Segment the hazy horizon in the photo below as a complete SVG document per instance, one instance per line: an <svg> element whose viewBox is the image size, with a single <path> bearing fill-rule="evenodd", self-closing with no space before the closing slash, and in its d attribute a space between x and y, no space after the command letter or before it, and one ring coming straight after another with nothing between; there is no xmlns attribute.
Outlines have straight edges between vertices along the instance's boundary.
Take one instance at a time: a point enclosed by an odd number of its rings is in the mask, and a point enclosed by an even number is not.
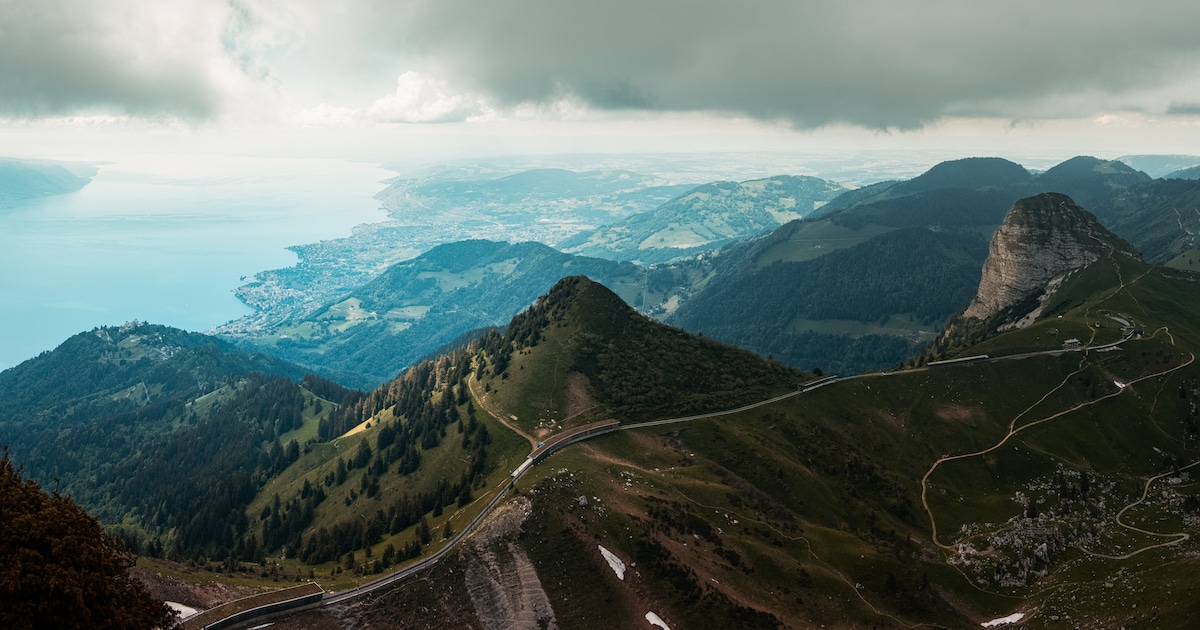
<svg viewBox="0 0 1200 630"><path fill-rule="evenodd" d="M950 4L929 0L900 4L872 0L832 3L616 2L569 4L532 0L504 6L470 0L351 0L345 3L187 0L169 5L132 0L28 3L14 0L0 3L0 155L101 164L98 181L55 205L92 196L132 163L170 162L179 181L205 182L214 177L270 177L248 165L317 159L416 174L474 164L647 169L682 182L802 173L854 184L913 175L944 159L999 155L1038 170L1075 155L1187 154L1200 144L1200 46L1193 33L1200 7L1185 2L1156 2L1137 11L1122 3L1071 1L1047 5L1029 0L992 5ZM238 256L267 268L290 260L281 248L344 235L351 225L296 231L290 242L247 242ZM29 256L6 259L6 275L70 288L71 274L38 278L48 267ZM8 231L11 251L37 251L39 240ZM367 214L378 211L371 196L375 190L345 190ZM309 219L280 208L272 220L302 224ZM217 200L203 206L217 218L230 209ZM342 185L299 174L317 188ZM115 311L86 326L120 322ZM106 224L115 243L123 236L118 222ZM6 316L20 314L14 297L7 297ZM215 300L229 304L231 286ZM237 276L263 271L242 266Z"/></svg>

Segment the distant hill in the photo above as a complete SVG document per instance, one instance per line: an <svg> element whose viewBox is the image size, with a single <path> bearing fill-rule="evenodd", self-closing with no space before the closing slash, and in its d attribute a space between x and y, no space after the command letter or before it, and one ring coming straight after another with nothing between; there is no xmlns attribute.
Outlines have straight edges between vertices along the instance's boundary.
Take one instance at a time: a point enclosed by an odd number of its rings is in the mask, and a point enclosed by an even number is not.
<svg viewBox="0 0 1200 630"><path fill-rule="evenodd" d="M1116 158L1116 160L1124 163L1135 169L1143 172L1154 178L1171 177L1170 173L1200 165L1200 156L1190 155L1127 155Z"/></svg>
<svg viewBox="0 0 1200 630"><path fill-rule="evenodd" d="M922 227L908 227L888 232L860 244L813 259L798 261L772 260L767 264L759 262L779 245L770 238L755 244L761 256L748 255L738 268L723 271L667 320L672 324L769 355L789 365L844 374L896 365L913 353L920 344L931 339L947 319L963 309L978 284L987 244L980 235L928 230Z"/></svg>
<svg viewBox="0 0 1200 630"><path fill-rule="evenodd" d="M571 171L562 169L534 169L499 177L480 174L472 177L432 177L390 180L388 188L375 195L394 218L410 221L427 219L442 222L467 210L477 219L489 218L509 222L527 222L538 217L603 222L650 209L691 187L671 184L643 174L622 170Z"/></svg>
<svg viewBox="0 0 1200 630"><path fill-rule="evenodd" d="M1045 192L1057 192L1068 195L1077 203L1085 208L1095 207L1134 186L1151 181L1149 176L1118 161L1107 161L1088 156L1077 156L1053 167L1038 176L1035 181L1034 189L1029 191L1030 195Z"/></svg>
<svg viewBox="0 0 1200 630"><path fill-rule="evenodd" d="M176 395L180 389L206 389L231 376L255 371L282 375L298 379L304 374L301 368L264 354L247 354L218 338L159 325L131 322L121 326L102 327L72 336L54 349L0 373L0 420L21 425L31 423L71 426L97 416L142 407Z"/></svg>
<svg viewBox="0 0 1200 630"><path fill-rule="evenodd" d="M498 168L456 169L387 181L388 187L376 195L391 218L385 221L357 226L351 236L291 247L300 259L296 265L259 273L236 291L238 297L255 311L222 330L257 335L267 334L282 323L306 319L335 299L372 280L393 264L409 260L440 245L471 239L557 243L569 237L653 209L694 187L626 170L571 171L560 169L537 169L514 173Z"/></svg>
<svg viewBox="0 0 1200 630"><path fill-rule="evenodd" d="M818 178L803 176L779 176L771 178L741 182L716 182L697 187L649 212L634 215L622 221L571 237L558 244L560 249L577 254L647 263L661 262L684 255L715 249L732 240L753 236L792 220L805 217L839 194L846 191L845 187Z"/></svg>
<svg viewBox="0 0 1200 630"><path fill-rule="evenodd" d="M377 278L318 309L310 316L247 335L225 326L225 333L283 358L337 375L343 382L370 388L395 377L400 371L469 330L504 324L556 281L566 275L586 274L614 288L632 304L640 302L640 269L632 264L566 254L539 243L506 243L478 240L445 244L411 260L395 264Z"/></svg>
<svg viewBox="0 0 1200 630"><path fill-rule="evenodd" d="M21 202L50 195L61 194L77 190L88 184L95 173L94 167L37 160L20 160L0 157L0 210Z"/></svg>
<svg viewBox="0 0 1200 630"><path fill-rule="evenodd" d="M892 195L912 194L936 189L955 188L977 189L991 187L1004 187L1027 183L1034 177L1025 168L1018 164L1002 158L975 157L943 162L938 164L916 178L903 182L890 189Z"/></svg>
<svg viewBox="0 0 1200 630"><path fill-rule="evenodd" d="M1193 180L1200 179L1200 166L1195 166L1170 172L1170 173L1163 175L1163 179L1180 179Z"/></svg>
<svg viewBox="0 0 1200 630"><path fill-rule="evenodd" d="M929 340L973 298L986 254L986 244L1015 201L1041 191L1057 191L1098 204L1150 182L1149 177L1121 163L1079 156L1034 176L1017 164L997 158L972 158L942 163L909 182L887 183L848 193L829 203L841 209L784 225L770 235L728 248L708 262L708 280L665 321L772 356L792 366L850 373L892 367ZM820 302L838 306L836 314L828 308L807 308L808 296L827 296Z"/></svg>

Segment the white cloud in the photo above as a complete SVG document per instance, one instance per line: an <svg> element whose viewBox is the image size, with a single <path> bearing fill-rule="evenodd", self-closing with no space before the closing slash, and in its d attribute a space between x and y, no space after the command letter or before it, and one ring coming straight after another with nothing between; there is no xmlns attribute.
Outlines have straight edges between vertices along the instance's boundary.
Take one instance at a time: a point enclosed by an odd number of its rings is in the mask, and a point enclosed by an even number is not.
<svg viewBox="0 0 1200 630"><path fill-rule="evenodd" d="M485 116L493 112L482 97L476 94L453 91L445 81L408 70L398 77L395 93L375 101L364 113L367 118L374 121L389 123L435 123L460 122Z"/></svg>
<svg viewBox="0 0 1200 630"><path fill-rule="evenodd" d="M237 50L237 13L230 3L211 0L182 0L170 3L150 3L131 0L40 0L36 2L0 0L0 114L35 117L101 113L143 116L179 116L195 119L210 119L222 113L225 102L232 94L261 84L260 78L247 75L252 66Z"/></svg>

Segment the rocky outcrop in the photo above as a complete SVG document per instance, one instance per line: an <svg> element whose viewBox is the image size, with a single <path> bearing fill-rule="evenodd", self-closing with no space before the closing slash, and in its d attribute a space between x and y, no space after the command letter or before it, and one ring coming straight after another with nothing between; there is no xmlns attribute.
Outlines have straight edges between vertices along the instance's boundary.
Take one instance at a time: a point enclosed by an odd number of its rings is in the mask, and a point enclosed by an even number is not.
<svg viewBox="0 0 1200 630"><path fill-rule="evenodd" d="M522 496L508 503L489 516L483 527L472 538L472 544L463 551L467 562L465 576L466 586L479 620L485 630L507 630L517 628L558 628L555 613L538 577L535 567L525 551L512 537L519 533L521 526L531 513L531 504L528 498Z"/></svg>
<svg viewBox="0 0 1200 630"><path fill-rule="evenodd" d="M977 295L965 312L964 317L986 320L1030 301L1033 297L1050 292L1070 274L1110 255L1125 255L1141 259L1135 249L1100 225L1093 215L1077 205L1066 194L1044 193L1017 201L993 237ZM1011 323L1020 320L1027 313L1012 313Z"/></svg>

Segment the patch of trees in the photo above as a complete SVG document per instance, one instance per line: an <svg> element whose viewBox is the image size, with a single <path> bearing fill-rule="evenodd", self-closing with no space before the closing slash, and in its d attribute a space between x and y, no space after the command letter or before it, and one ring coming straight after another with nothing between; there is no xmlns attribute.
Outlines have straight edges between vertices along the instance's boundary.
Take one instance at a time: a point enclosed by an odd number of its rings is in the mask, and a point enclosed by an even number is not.
<svg viewBox="0 0 1200 630"><path fill-rule="evenodd" d="M107 536L97 521L69 498L55 493L47 496L35 482L23 479L5 452L0 461L0 546L0 586L0 626L16 630L38 628L172 628L178 626L174 614L164 603L155 599L127 571L133 563L118 539Z"/></svg>
<svg viewBox="0 0 1200 630"><path fill-rule="evenodd" d="M865 324L883 323L893 314L911 314L930 329L935 329L970 302L977 289L987 245L982 236L973 232L934 232L920 227L889 232L859 245L804 262L777 262L761 268L748 259L739 271L714 280L710 286L682 306L671 322L684 328L776 358L786 364L804 368L820 365L828 372L853 373L873 369L887 369L903 361L916 349L913 343L902 337L886 335L843 336L814 331L791 330L796 319L859 321Z"/></svg>
<svg viewBox="0 0 1200 630"><path fill-rule="evenodd" d="M444 425L456 421L459 394L465 386L463 379L470 371L472 357L479 348L482 341L477 341L432 361L423 361L409 368L403 375L322 419L318 428L318 434L322 440L329 440L339 436L387 409L392 409L393 415L406 418L402 432L406 435L420 435L418 443L436 445L440 440ZM454 391L451 395L434 396L444 387Z"/></svg>
<svg viewBox="0 0 1200 630"><path fill-rule="evenodd" d="M833 223L856 230L871 224L902 228L938 226L949 229L976 226L1000 226L1013 203L1023 195L1012 190L1000 189L975 190L966 188L941 188L901 197L879 201L850 209L828 216Z"/></svg>
<svg viewBox="0 0 1200 630"><path fill-rule="evenodd" d="M355 550L377 544L386 535L395 535L417 524L415 541L395 552L395 562L418 557L431 538L426 516L440 517L445 507L453 506L464 507L473 500L473 489L485 474L487 453L486 448L491 440L484 425L480 424L470 440L464 439L464 448L470 448L469 465L456 482L450 482L442 478L433 490L414 494L404 493L365 519L341 521L330 528L322 527L299 540L295 538L311 520L311 511L302 512L309 519L294 529L289 528L282 534L273 533L270 528L287 526L286 518L264 520L263 537L267 549L276 549L286 535L303 562L319 564L337 559ZM388 449L381 449L362 478L363 487L377 486L378 475L388 473L388 461L397 459L392 453L401 452L412 445L392 444ZM409 474L401 468L396 474Z"/></svg>
<svg viewBox="0 0 1200 630"><path fill-rule="evenodd" d="M172 553L177 556L205 555L216 558L233 554L248 526L245 509L265 482L299 458L302 449L294 440L282 445L278 437L299 426L305 397L298 386L286 379L253 373L241 383L236 394L208 416L193 425L185 426L96 477L99 487L110 489L121 509L141 514L149 533L176 530Z"/></svg>
<svg viewBox="0 0 1200 630"><path fill-rule="evenodd" d="M444 508L453 505L463 507L473 500L473 490L487 472L487 446L492 442L486 426L478 422L467 395L464 378L470 371L470 355L480 349L478 342L438 359L413 366L401 377L322 419L319 431L323 438L334 437L389 408L398 420L384 421L374 436L374 447L364 438L349 457L339 457L333 470L322 481L324 487L338 487L350 480L351 472L362 469L357 490L352 489L346 499L347 505L363 498L386 502L380 481L387 474L403 476L415 473L424 461L421 453L440 446L450 427L457 426L467 465L457 480L440 479L434 490L398 496L366 519L342 521L304 535L314 519L315 509L327 496L321 486L312 488L308 481L298 497L283 503L276 498L260 517L262 547L269 553L287 546L306 562L318 564L335 560L353 551L378 543L384 535L392 535L424 522L425 515L441 516ZM418 556L429 538L418 530L417 543L394 551L395 562ZM465 423L458 405L467 404L467 417Z"/></svg>

